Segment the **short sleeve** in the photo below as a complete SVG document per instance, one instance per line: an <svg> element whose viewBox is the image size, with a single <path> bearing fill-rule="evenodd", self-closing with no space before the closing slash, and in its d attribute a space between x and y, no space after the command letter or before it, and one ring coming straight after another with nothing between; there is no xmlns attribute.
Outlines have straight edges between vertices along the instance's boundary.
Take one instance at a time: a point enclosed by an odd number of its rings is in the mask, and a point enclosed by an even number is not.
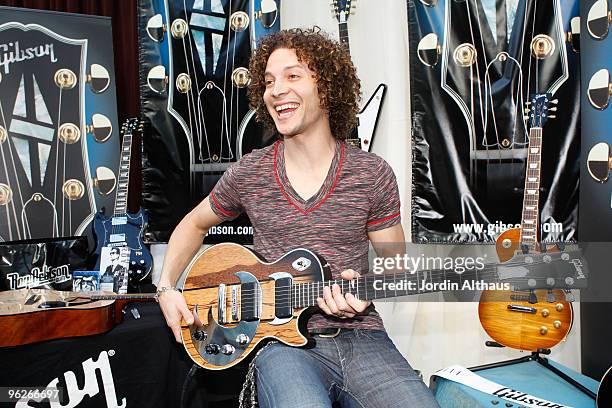
<svg viewBox="0 0 612 408"><path fill-rule="evenodd" d="M370 195L370 208L368 217L367 228L367 232L380 230L388 228L401 223L399 192L396 177L390 165L381 159L377 167L375 174L375 178Z"/></svg>
<svg viewBox="0 0 612 408"><path fill-rule="evenodd" d="M228 168L215 186L210 194L210 204L213 211L222 221L229 221L234 219L240 215L244 210L240 197L240 179L239 175L241 166L241 162L238 162Z"/></svg>

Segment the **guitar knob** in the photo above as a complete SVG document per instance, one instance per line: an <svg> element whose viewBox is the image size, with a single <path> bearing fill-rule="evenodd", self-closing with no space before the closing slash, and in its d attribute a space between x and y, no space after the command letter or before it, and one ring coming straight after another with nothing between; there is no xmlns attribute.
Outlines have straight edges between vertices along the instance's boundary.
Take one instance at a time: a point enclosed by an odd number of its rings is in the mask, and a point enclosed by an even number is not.
<svg viewBox="0 0 612 408"><path fill-rule="evenodd" d="M221 347L221 352L226 355L230 355L234 353L235 351L235 347L230 344L226 344Z"/></svg>
<svg viewBox="0 0 612 408"><path fill-rule="evenodd" d="M554 287L555 285L555 279L550 277L546 279L546 284L551 287Z"/></svg>
<svg viewBox="0 0 612 408"><path fill-rule="evenodd" d="M553 323L553 325L556 329L560 329L562 325L561 321L557 320L556 319Z"/></svg>
<svg viewBox="0 0 612 408"><path fill-rule="evenodd" d="M574 282L574 278L572 277L566 277L565 279L565 283L569 286L573 286Z"/></svg>
<svg viewBox="0 0 612 408"><path fill-rule="evenodd" d="M568 253L562 253L561 258L566 261L570 259L570 257Z"/></svg>
<svg viewBox="0 0 612 408"><path fill-rule="evenodd" d="M526 264L532 264L534 261L532 257L530 256L526 256L524 259Z"/></svg>
<svg viewBox="0 0 612 408"><path fill-rule="evenodd" d="M218 344L210 344L205 347L205 352L208 354L218 354L221 348Z"/></svg>
<svg viewBox="0 0 612 408"><path fill-rule="evenodd" d="M205 331L201 330L197 330L192 333L192 338L197 341L203 341L207 339L208 335Z"/></svg>
<svg viewBox="0 0 612 408"><path fill-rule="evenodd" d="M547 255L543 256L543 260L545 263L549 263L553 260L552 259L550 255Z"/></svg>
<svg viewBox="0 0 612 408"><path fill-rule="evenodd" d="M531 278L529 279L528 279L527 283L529 287L535 287L537 283L537 281L535 279Z"/></svg>
<svg viewBox="0 0 612 408"><path fill-rule="evenodd" d="M246 345L250 340L249 336L245 334L239 334L236 339L236 342L240 345Z"/></svg>
<svg viewBox="0 0 612 408"><path fill-rule="evenodd" d="M540 330L540 334L542 335L546 335L548 331L548 328L545 326L541 326Z"/></svg>
<svg viewBox="0 0 612 408"><path fill-rule="evenodd" d="M545 316L545 318L549 316L550 313L548 309L543 309L541 313L544 318Z"/></svg>
<svg viewBox="0 0 612 408"><path fill-rule="evenodd" d="M555 307L556 311L561 312L564 308L563 304L561 303L557 303Z"/></svg>

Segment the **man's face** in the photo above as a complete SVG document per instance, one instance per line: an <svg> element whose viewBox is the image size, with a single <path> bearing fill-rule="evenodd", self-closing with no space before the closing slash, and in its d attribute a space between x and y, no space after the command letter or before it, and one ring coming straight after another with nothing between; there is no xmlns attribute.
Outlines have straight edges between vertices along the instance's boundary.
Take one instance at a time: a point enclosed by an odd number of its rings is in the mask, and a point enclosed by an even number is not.
<svg viewBox="0 0 612 408"><path fill-rule="evenodd" d="M294 49L281 48L274 51L268 59L265 74L266 89L263 96L265 104L269 113L272 117L279 133L286 137L294 136L302 133L313 126L328 120L327 114L321 107L314 72L310 70L305 62L299 62Z"/></svg>
<svg viewBox="0 0 612 408"><path fill-rule="evenodd" d="M111 250L110 255L111 262L115 262L118 261L119 256L119 252Z"/></svg>

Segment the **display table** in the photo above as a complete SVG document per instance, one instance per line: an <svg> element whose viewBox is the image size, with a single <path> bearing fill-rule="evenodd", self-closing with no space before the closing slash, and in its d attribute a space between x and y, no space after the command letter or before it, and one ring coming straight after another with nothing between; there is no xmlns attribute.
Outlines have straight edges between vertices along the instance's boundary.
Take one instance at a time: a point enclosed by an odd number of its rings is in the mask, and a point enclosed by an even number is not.
<svg viewBox="0 0 612 408"><path fill-rule="evenodd" d="M130 307L136 307L141 318L136 319L129 309L124 318L123 322L107 333L94 336L57 340L24 346L0 349L0 386L37 387L43 389L51 383L65 389L65 398L60 406L80 407L144 407L151 408L232 406L244 378L244 367L215 372L192 368L193 364L180 344L176 343L156 303L135 303ZM4 403L0 402L0 406L16 406ZM33 403L24 406L38 406Z"/></svg>
<svg viewBox="0 0 612 408"><path fill-rule="evenodd" d="M577 408L595 408L595 401L555 374L535 361L529 361L505 366L474 371L479 375L487 379L514 389L558 403ZM521 405L511 403L503 399L473 389L461 384L435 376L435 397L442 408L448 407L459 408L488 407L513 407L517 408ZM592 391L597 392L598 382L557 363L549 360L550 363Z"/></svg>

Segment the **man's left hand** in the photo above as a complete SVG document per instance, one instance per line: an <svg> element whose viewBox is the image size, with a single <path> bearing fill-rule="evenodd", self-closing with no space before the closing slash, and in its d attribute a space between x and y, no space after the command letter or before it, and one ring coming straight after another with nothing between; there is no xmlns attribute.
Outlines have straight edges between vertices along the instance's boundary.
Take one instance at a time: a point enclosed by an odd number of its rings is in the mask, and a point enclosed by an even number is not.
<svg viewBox="0 0 612 408"><path fill-rule="evenodd" d="M364 312L370 305L372 301L363 301L358 299L351 293L342 294L339 284L334 284L331 288L327 286L323 288L323 298L317 298L317 303L320 309L329 315L335 316L339 318L351 318ZM351 269L349 269L342 272L341 275L342 279L347 280L351 280L360 276L360 274Z"/></svg>

